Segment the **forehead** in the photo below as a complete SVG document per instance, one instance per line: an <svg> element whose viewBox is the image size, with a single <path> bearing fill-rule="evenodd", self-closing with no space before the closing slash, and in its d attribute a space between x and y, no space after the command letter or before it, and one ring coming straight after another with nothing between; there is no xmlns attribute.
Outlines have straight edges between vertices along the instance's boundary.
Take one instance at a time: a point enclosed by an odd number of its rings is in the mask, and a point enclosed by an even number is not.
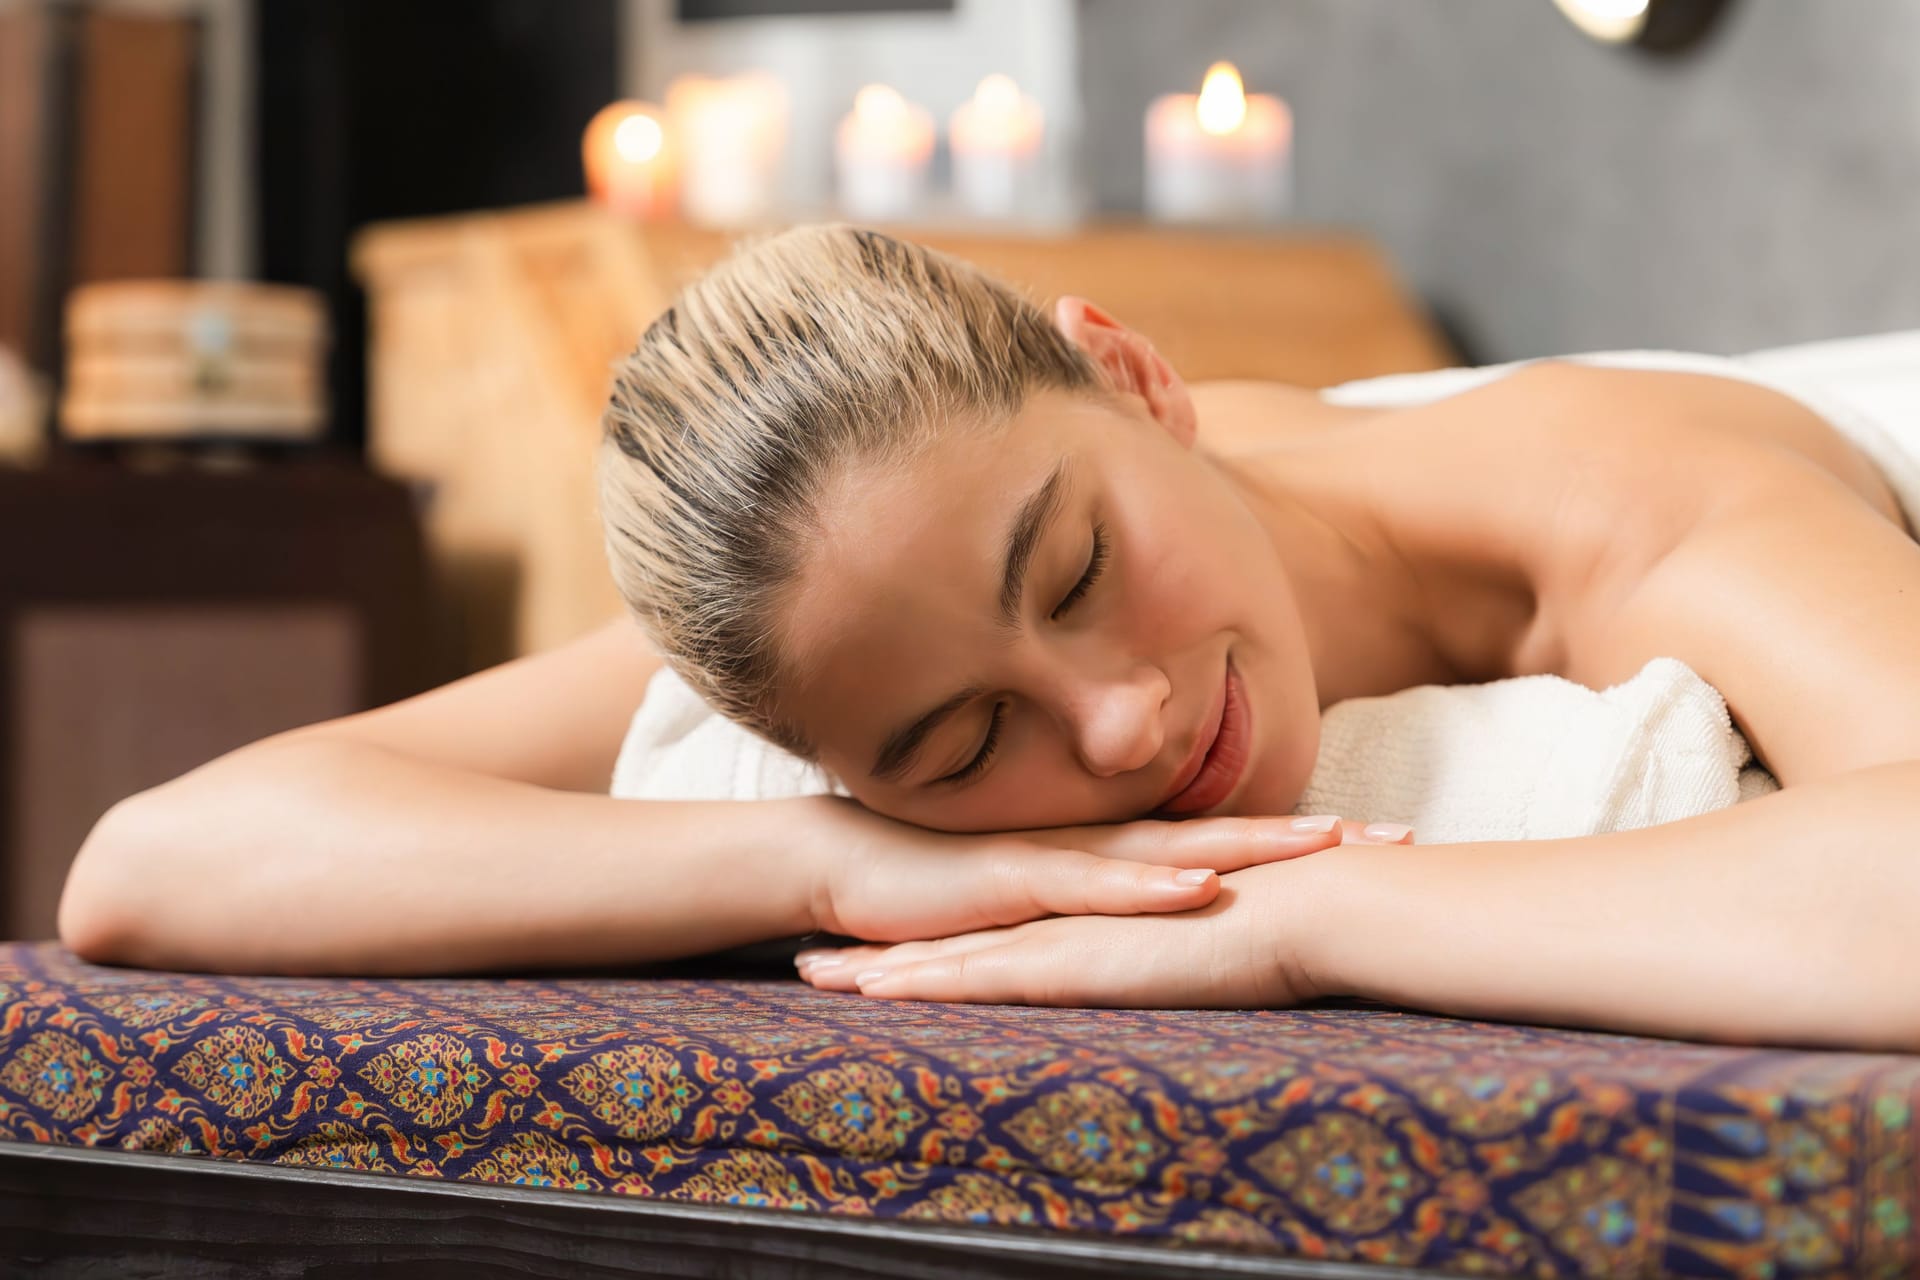
<svg viewBox="0 0 1920 1280"><path fill-rule="evenodd" d="M1000 637L995 624L1006 535L1019 507L1064 457L1072 459L1088 407L1062 396L1038 395L1005 427L951 431L906 460L858 464L833 477L822 489L817 533L782 612L782 640L790 675L780 709L829 755L855 747L869 750L904 717L957 692L982 653ZM1077 468L1068 461L1069 489Z"/></svg>

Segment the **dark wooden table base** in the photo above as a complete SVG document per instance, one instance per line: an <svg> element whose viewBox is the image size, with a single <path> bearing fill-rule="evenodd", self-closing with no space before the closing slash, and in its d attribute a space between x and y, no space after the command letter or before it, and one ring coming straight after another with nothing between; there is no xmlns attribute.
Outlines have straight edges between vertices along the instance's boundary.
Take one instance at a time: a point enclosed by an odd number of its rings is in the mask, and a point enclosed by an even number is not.
<svg viewBox="0 0 1920 1280"><path fill-rule="evenodd" d="M1362 1265L1274 1259L1213 1248L1186 1248L1012 1229L900 1223L728 1206L652 1201L597 1194L249 1164L206 1158L0 1142L0 1276L79 1277L125 1276L403 1278L444 1276L563 1277L725 1277L729 1280L895 1277L1047 1278L1256 1276L1375 1280L1441 1274Z"/></svg>

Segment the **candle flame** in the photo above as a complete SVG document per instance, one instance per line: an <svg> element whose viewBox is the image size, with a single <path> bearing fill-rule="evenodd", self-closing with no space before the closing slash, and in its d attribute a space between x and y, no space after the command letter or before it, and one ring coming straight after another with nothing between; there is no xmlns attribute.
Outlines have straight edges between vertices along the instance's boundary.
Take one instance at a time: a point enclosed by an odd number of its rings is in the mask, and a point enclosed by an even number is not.
<svg viewBox="0 0 1920 1280"><path fill-rule="evenodd" d="M1196 106L1196 112L1200 125L1206 132L1217 136L1230 133L1240 127L1248 113L1242 80L1236 68L1229 62L1217 62L1207 71Z"/></svg>
<svg viewBox="0 0 1920 1280"><path fill-rule="evenodd" d="M995 73L987 76L980 81L975 91L975 100L983 110L998 113L1009 113L1018 107L1021 95L1018 86L1008 75Z"/></svg>
<svg viewBox="0 0 1920 1280"><path fill-rule="evenodd" d="M646 163L658 155L664 143L664 132L659 122L648 115L636 112L621 120L613 134L614 148L623 160L636 164Z"/></svg>
<svg viewBox="0 0 1920 1280"><path fill-rule="evenodd" d="M1648 9L1650 0L1580 0L1580 6L1596 16L1605 19L1625 19L1637 17Z"/></svg>
<svg viewBox="0 0 1920 1280"><path fill-rule="evenodd" d="M876 118L899 117L907 112L906 100L893 87L883 84L869 84L857 92L854 105L855 113L863 117Z"/></svg>
<svg viewBox="0 0 1920 1280"><path fill-rule="evenodd" d="M1625 42L1636 38L1646 25L1649 0L1555 0L1558 7L1579 27L1595 38L1611 42Z"/></svg>

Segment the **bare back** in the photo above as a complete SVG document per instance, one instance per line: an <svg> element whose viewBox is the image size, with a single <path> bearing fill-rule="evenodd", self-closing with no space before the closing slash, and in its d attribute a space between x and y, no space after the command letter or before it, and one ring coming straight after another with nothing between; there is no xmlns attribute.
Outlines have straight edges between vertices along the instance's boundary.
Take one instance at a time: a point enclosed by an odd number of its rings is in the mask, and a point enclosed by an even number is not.
<svg viewBox="0 0 1920 1280"><path fill-rule="evenodd" d="M1397 529L1410 545L1444 553L1453 577L1434 586L1457 604L1440 612L1452 621L1440 640L1445 666L1431 675L1461 684L1550 671L1591 685L1613 673L1583 669L1567 639L1677 538L1730 473L1769 450L1787 450L1832 473L1886 519L1901 523L1899 506L1876 469L1845 437L1794 401L1760 387L1700 375L1602 369L1547 362L1443 401L1389 411L1328 404L1310 390L1270 383L1212 383L1196 388L1204 446L1227 455L1349 432L1394 492ZM400 703L291 732L347 738L495 776L565 790L604 791L628 724L660 662L637 625L623 616L561 647L502 665ZM1429 678L1401 672L1399 682Z"/></svg>
<svg viewBox="0 0 1920 1280"><path fill-rule="evenodd" d="M1737 487L1743 475L1783 455L1805 460L1836 478L1882 518L1907 529L1897 500L1874 464L1830 424L1788 396L1750 383L1694 373L1605 368L1549 360L1443 400L1394 410L1331 404L1302 388L1256 383L1216 383L1194 388L1206 447L1232 457L1345 441L1343 467L1379 494L1397 543L1426 568L1434 599L1436 663L1380 675L1382 690L1424 682L1473 683L1550 672L1596 688L1623 676L1619 662L1580 643L1657 561L1681 542L1720 495Z"/></svg>

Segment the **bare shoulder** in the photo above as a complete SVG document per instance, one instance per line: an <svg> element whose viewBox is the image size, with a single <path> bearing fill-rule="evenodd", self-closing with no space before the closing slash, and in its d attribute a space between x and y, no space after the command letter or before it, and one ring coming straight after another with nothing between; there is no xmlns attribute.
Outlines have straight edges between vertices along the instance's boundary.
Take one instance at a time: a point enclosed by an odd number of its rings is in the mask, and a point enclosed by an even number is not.
<svg viewBox="0 0 1920 1280"><path fill-rule="evenodd" d="M1551 671L1595 688L1629 677L1655 652L1609 644L1620 610L1657 566L1674 563L1678 549L1707 540L1719 517L1732 508L1750 509L1753 494L1823 491L1906 533L1901 508L1876 467L1843 435L1797 400L1752 382L1695 373L1607 368L1545 361L1511 377L1503 393L1484 402L1492 438L1533 432L1538 446L1531 452L1548 498L1537 504L1515 503L1514 518L1531 525L1514 536L1531 536L1544 551L1536 569L1544 609L1552 617ZM1711 559L1691 555L1686 561L1711 576Z"/></svg>
<svg viewBox="0 0 1920 1280"><path fill-rule="evenodd" d="M652 677L663 664L636 623L622 616L566 644L493 667L397 703L296 730L285 737L317 735L347 739L458 768L556 789L605 792L621 742Z"/></svg>
<svg viewBox="0 0 1920 1280"><path fill-rule="evenodd" d="M1369 438L1368 463L1392 495L1396 531L1413 552L1453 578L1442 585L1465 607L1435 608L1438 645L1466 681L1552 672L1597 688L1622 676L1619 662L1591 643L1648 573L1730 499L1783 475L1825 472L1879 516L1899 523L1899 509L1876 469L1845 438L1796 400L1752 383L1702 374L1608 368L1544 360L1447 399L1377 415L1355 431Z"/></svg>

